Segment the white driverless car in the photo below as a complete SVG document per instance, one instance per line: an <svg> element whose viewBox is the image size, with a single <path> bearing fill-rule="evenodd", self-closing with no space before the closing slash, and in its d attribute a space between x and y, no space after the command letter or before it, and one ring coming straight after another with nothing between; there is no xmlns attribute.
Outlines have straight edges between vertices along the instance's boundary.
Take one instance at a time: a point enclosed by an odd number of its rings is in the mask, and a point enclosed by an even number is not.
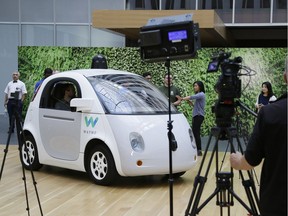
<svg viewBox="0 0 288 216"><path fill-rule="evenodd" d="M125 176L160 175L169 174L169 162L172 158L173 176L178 177L194 166L197 160L197 151L192 131L184 115L171 106L172 134L170 139L173 150L169 152L168 125L168 100L155 86L147 81L141 76L128 72L106 69L85 69L58 73L46 78L28 107L23 129L25 136L26 144L21 149L21 160L25 168L40 169L42 165L49 165L87 172L94 182L101 185L110 185L118 175ZM62 98L67 94L73 95L69 105ZM169 156L171 152L173 157Z"/></svg>

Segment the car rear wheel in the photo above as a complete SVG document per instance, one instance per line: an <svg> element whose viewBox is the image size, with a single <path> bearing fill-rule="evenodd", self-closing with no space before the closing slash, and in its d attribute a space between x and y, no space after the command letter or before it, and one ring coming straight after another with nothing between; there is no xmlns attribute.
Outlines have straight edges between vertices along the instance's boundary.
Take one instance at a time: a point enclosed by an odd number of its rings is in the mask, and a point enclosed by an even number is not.
<svg viewBox="0 0 288 216"><path fill-rule="evenodd" d="M89 153L86 163L86 170L90 177L96 184L103 185L110 185L115 179L118 175L115 165L113 157L111 153L108 149L107 147L100 145L96 145Z"/></svg>
<svg viewBox="0 0 288 216"><path fill-rule="evenodd" d="M26 138L25 142L25 146L24 143L21 148L20 155L21 162L25 169L39 170L42 166L39 162L37 147L34 138L30 135L24 138Z"/></svg>

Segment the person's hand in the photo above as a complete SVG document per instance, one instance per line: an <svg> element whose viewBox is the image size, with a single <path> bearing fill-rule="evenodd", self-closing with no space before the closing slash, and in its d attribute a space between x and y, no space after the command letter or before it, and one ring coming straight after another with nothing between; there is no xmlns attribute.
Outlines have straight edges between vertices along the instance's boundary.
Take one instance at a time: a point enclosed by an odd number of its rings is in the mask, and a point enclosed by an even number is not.
<svg viewBox="0 0 288 216"><path fill-rule="evenodd" d="M182 101L183 99L181 96L177 95L176 96L178 102L178 100Z"/></svg>
<svg viewBox="0 0 288 216"><path fill-rule="evenodd" d="M261 106L262 108L263 106L263 104L258 104L257 107L260 111Z"/></svg>
<svg viewBox="0 0 288 216"><path fill-rule="evenodd" d="M230 158L230 163L232 168L239 170L241 169L241 162L243 155L239 152L235 152L237 153L231 153Z"/></svg>
<svg viewBox="0 0 288 216"><path fill-rule="evenodd" d="M253 168L253 166L248 163L245 158L240 152L235 152L237 153L231 153L230 157L230 161L231 167L237 170L249 170Z"/></svg>
<svg viewBox="0 0 288 216"><path fill-rule="evenodd" d="M183 98L178 95L176 95L177 101L174 102L173 105L177 106L181 104L182 99Z"/></svg>

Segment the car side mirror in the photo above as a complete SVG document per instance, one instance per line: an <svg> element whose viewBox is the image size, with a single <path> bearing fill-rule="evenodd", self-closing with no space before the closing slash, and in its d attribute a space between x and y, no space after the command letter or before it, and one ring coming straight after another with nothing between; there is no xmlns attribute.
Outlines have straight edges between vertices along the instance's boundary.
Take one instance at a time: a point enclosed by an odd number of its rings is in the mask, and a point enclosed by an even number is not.
<svg viewBox="0 0 288 216"><path fill-rule="evenodd" d="M70 107L75 107L77 112L82 111L91 111L93 106L94 100L95 99L89 98L75 98L70 101Z"/></svg>

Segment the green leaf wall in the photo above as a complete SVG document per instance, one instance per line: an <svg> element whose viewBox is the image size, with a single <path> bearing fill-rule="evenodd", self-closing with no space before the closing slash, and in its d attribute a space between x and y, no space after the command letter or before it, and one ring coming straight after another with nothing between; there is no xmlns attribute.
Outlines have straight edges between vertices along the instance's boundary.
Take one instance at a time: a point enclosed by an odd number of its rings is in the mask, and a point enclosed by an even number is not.
<svg viewBox="0 0 288 216"><path fill-rule="evenodd" d="M139 48L106 48L60 47L18 47L18 67L21 74L21 80L25 82L28 92L28 98L24 105L24 114L32 97L35 83L42 78L44 69L49 67L55 70L62 71L84 68L90 68L92 58L97 54L101 54L105 56L107 60L109 68L128 71L138 74L148 71L152 72L153 82L157 87L163 84L163 77L167 70L163 63L146 63L141 60L139 52ZM258 72L252 77L239 77L242 81L242 95L240 99L246 105L253 110L256 98L261 90L261 84L265 81L271 81L274 93L278 98L286 89L283 79L284 64L287 53L287 48L230 48L223 51L233 52L231 58L238 56L243 57L243 64ZM205 85L206 95L206 114L204 123L202 127L202 135L208 135L211 127L215 125L215 118L211 108L218 98L215 92L214 87L221 72L211 73L206 72L208 64L213 53L217 53L221 49L215 48L202 48L198 53L197 58L189 60L172 61L170 71L174 78L174 85L180 88L182 96L193 95L193 82L199 80L203 81ZM186 116L189 123L191 124L191 116L192 112L191 108L187 103L183 103L179 109ZM245 116L245 120L249 126L250 131L256 118L249 116Z"/></svg>

